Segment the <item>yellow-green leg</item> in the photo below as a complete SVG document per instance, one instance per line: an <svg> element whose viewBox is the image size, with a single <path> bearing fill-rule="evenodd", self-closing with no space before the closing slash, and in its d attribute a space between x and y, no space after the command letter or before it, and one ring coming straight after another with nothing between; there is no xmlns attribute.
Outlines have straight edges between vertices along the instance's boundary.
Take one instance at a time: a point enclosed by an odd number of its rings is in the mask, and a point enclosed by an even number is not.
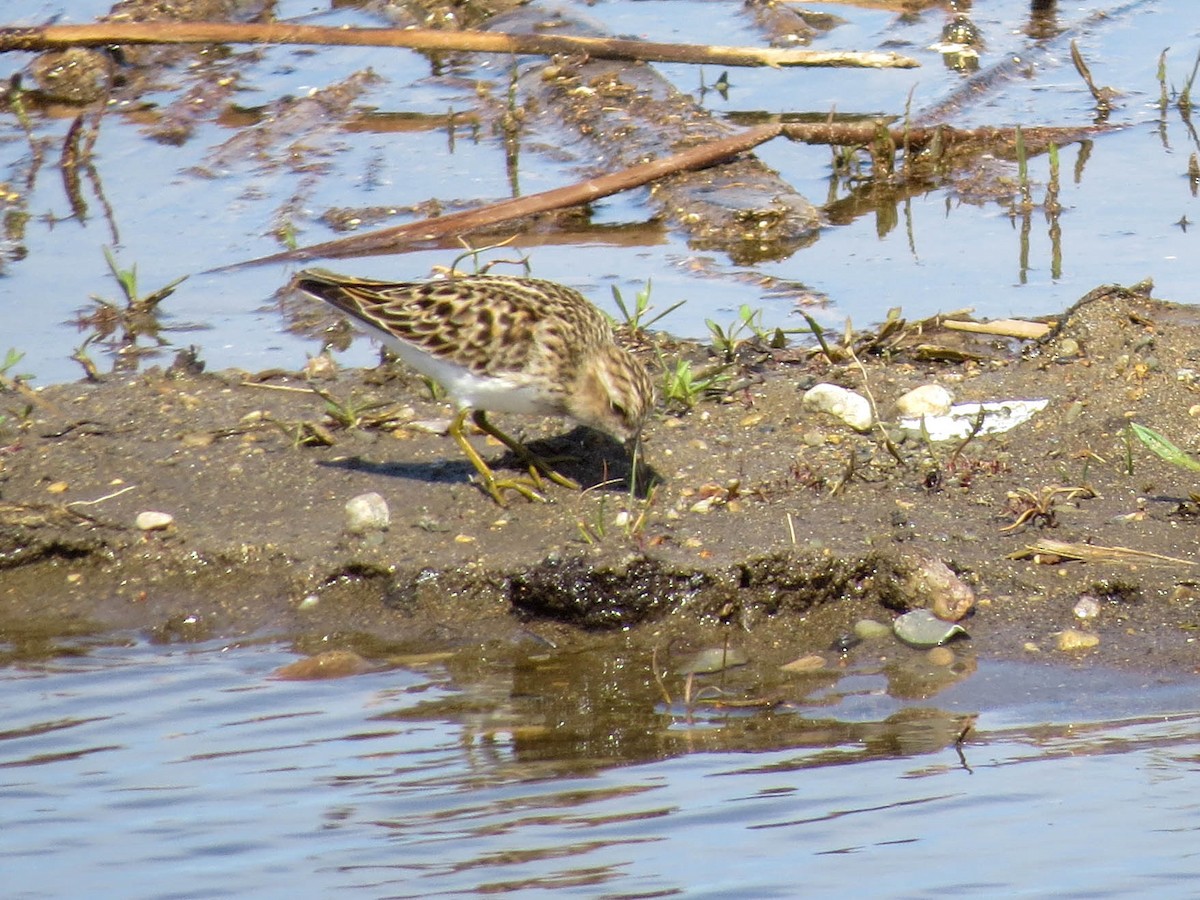
<svg viewBox="0 0 1200 900"><path fill-rule="evenodd" d="M449 428L449 433L476 469L482 480L482 487L501 507L506 506L503 491L512 490L531 501L546 502L546 498L537 492L541 485L540 480L531 480L515 478L499 479L467 439L462 430L468 410L463 409L456 414ZM476 423L481 414L476 412ZM494 433L488 429L488 433Z"/></svg>
<svg viewBox="0 0 1200 900"><path fill-rule="evenodd" d="M532 478L540 490L542 486L538 475L543 476L558 485L571 490L581 490L578 483L554 470L549 462L533 453L526 447L496 427L487 419L485 411L477 410L473 412L473 420L481 430L497 439L516 455L529 470Z"/></svg>

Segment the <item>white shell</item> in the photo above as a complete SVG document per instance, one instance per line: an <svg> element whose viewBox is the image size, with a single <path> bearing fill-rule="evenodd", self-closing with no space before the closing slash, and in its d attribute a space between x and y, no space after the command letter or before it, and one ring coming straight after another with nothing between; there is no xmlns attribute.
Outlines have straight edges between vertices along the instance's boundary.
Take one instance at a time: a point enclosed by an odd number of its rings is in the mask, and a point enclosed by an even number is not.
<svg viewBox="0 0 1200 900"><path fill-rule="evenodd" d="M901 418L900 425L904 430L916 436L921 435L923 426L931 441L941 441L965 438L972 433L978 420L982 415L982 424L976 434L1003 433L1029 420L1048 405L1048 399L1034 400L1015 400L957 404L945 415Z"/></svg>

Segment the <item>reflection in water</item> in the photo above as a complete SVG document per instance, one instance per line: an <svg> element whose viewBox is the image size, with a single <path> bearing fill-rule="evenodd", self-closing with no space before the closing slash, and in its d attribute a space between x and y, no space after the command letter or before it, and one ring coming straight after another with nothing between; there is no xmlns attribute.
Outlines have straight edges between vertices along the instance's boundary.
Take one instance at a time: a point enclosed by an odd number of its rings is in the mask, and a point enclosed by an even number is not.
<svg viewBox="0 0 1200 900"><path fill-rule="evenodd" d="M724 696L772 696L770 708L683 707L674 681L670 705L633 655L482 653L478 650L336 680L286 681L271 674L296 658L282 646L167 645L59 637L60 656L15 663L1 672L0 857L10 895L68 895L87 883L90 896L318 895L357 887L375 897L572 888L587 895L698 893L708 896L794 896L844 892L851 853L856 894L886 896L957 892L1155 892L1200 874L1191 836L1199 802L1178 788L1200 760L1200 712L1194 711L1195 678L1172 683L1102 672L990 663L924 689L937 692L937 704L899 699L893 688L921 685L921 663L903 675L888 667L774 683L743 668L725 673ZM956 742L975 709L982 715L960 747Z"/></svg>

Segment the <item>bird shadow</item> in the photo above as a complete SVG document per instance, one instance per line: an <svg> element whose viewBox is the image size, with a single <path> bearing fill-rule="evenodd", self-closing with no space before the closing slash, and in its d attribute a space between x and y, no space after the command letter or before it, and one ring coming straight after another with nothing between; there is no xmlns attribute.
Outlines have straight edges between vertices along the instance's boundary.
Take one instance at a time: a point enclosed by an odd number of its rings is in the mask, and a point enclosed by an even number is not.
<svg viewBox="0 0 1200 900"><path fill-rule="evenodd" d="M569 432L528 442L524 445L533 453L549 462L558 473L574 480L586 490L629 493L640 499L648 497L654 485L664 480L658 472L641 458L636 461L624 445L609 436L578 425ZM320 466L430 483L465 483L475 472L474 467L459 455L458 447L447 437L446 450L448 458L425 461L374 461L355 456L319 461ZM496 471L525 469L519 457L507 450L497 456L490 456L485 448L480 447L486 462Z"/></svg>
<svg viewBox="0 0 1200 900"><path fill-rule="evenodd" d="M581 425L566 433L526 443L528 449L549 461L560 474L571 478L587 490L602 490L617 493L632 494L639 499L646 499L655 485L664 480L657 470L645 461L643 449L636 459L627 447L610 436ZM522 462L514 455L507 452L500 460L503 465L520 467Z"/></svg>

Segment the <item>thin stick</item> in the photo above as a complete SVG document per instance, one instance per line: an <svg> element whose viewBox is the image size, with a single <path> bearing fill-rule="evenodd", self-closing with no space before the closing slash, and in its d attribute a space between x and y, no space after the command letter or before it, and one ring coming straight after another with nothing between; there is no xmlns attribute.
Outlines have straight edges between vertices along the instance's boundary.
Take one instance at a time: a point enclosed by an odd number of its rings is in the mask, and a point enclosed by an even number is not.
<svg viewBox="0 0 1200 900"><path fill-rule="evenodd" d="M369 29L290 25L285 23L101 23L0 28L0 50L41 50L77 46L104 46L114 44L185 44L254 43L401 47L429 51L460 51L551 56L555 54L585 55L595 58L733 66L903 68L919 67L917 60L890 52L823 51L677 44L545 34L511 34L423 29Z"/></svg>
<svg viewBox="0 0 1200 900"><path fill-rule="evenodd" d="M68 502L64 504L66 507L95 505L117 497L123 494L136 489L137 485L129 485L116 491L92 500L77 500Z"/></svg>
<svg viewBox="0 0 1200 900"><path fill-rule="evenodd" d="M746 151L780 134L781 125L771 124L749 129L737 135L701 145L663 159L637 165L621 171L532 195L503 201L480 208L428 219L275 254L210 270L214 272L227 271L260 264L327 257L338 257L395 251L408 244L434 240L450 235L462 235L504 222L551 210L589 203L597 199L637 187L674 173L703 168Z"/></svg>

